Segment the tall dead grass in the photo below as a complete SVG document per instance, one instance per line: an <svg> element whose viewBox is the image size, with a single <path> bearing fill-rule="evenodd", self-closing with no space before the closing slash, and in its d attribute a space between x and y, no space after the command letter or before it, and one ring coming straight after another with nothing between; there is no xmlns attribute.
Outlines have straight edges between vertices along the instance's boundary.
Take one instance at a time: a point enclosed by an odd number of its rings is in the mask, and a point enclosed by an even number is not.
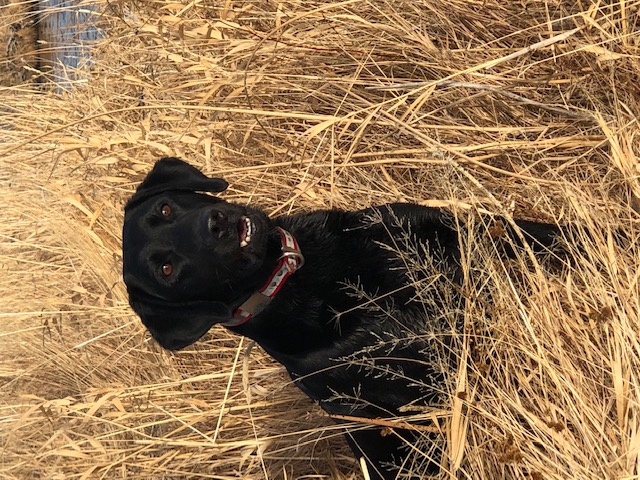
<svg viewBox="0 0 640 480"><path fill-rule="evenodd" d="M639 346L638 148L639 2L348 1L343 2L104 2L100 8L110 31L95 49L90 81L66 94L39 93L26 85L2 90L0 197L3 202L0 260L3 303L0 339L2 478L360 478L335 425L293 387L281 368L258 349L218 328L190 349L172 356L153 345L129 308L120 276L122 204L158 155L178 155L231 182L225 199L258 204L274 215L324 207L354 208L398 200L446 207L464 216L480 211L584 226L580 241L567 240L575 260L566 269L554 269L525 256L509 265L496 261L489 231L464 239L468 272L464 335L449 407L439 422L447 442L444 478L495 479L635 478L640 475Z"/></svg>

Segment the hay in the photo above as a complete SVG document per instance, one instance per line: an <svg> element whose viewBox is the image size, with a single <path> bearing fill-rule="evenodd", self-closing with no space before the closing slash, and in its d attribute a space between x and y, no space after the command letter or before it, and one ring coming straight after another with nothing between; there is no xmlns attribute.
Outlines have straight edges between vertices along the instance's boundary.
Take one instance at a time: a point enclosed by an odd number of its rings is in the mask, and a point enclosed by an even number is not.
<svg viewBox="0 0 640 480"><path fill-rule="evenodd" d="M9 86L29 80L38 72L39 63L38 52L38 27L34 11L35 1L3 0L0 4L0 43L3 47L0 51L0 86Z"/></svg>
<svg viewBox="0 0 640 480"><path fill-rule="evenodd" d="M464 345L456 384L451 386L451 405L438 421L447 439L447 478L492 479L630 478L640 475L639 249L638 115L640 111L639 2L597 2L395 1L178 3L164 0L129 4L97 1L109 34L95 48L90 80L66 95L38 92L26 84L2 90L0 195L3 201L0 261L3 304L0 340L2 478L101 478L358 478L359 473L334 424L292 386L282 369L263 353L219 328L188 350L172 356L154 346L129 308L120 275L122 205L158 155L178 155L231 182L225 199L258 204L274 215L325 207L354 208L398 200L445 206L462 216L477 211L582 225L593 234L583 238L571 268L559 272L526 258L507 266L495 261L486 237L466 239L468 271L483 270L482 283L467 285L479 294L467 300Z"/></svg>

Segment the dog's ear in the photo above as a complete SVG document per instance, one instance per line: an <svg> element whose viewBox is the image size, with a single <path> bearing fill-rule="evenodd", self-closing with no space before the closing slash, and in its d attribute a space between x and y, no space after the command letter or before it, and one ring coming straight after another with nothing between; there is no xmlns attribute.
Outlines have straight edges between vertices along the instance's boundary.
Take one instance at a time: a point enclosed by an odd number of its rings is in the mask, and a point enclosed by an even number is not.
<svg viewBox="0 0 640 480"><path fill-rule="evenodd" d="M125 207L126 210L143 201L158 194L169 191L180 191L223 192L229 184L221 178L209 178L196 168L192 166L180 159L172 157L164 157L157 161L153 168L140 185Z"/></svg>
<svg viewBox="0 0 640 480"><path fill-rule="evenodd" d="M210 301L177 302L170 302L155 298L148 298L134 294L130 294L130 304L156 341L164 348L171 350L177 350L185 347L195 342L207 332L213 325L227 321L232 318L232 314L228 306L220 302Z"/></svg>

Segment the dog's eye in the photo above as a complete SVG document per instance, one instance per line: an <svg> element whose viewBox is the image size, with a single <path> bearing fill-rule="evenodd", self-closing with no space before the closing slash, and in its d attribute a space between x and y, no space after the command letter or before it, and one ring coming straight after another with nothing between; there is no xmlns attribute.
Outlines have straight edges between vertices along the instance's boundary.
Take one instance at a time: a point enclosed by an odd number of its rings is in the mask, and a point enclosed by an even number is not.
<svg viewBox="0 0 640 480"><path fill-rule="evenodd" d="M172 210L171 206L165 203L165 204L162 205L161 209L161 213L164 217L168 217L171 216L172 212Z"/></svg>
<svg viewBox="0 0 640 480"><path fill-rule="evenodd" d="M163 276L168 277L172 274L173 270L173 267L171 263L164 263L161 268L161 269Z"/></svg>

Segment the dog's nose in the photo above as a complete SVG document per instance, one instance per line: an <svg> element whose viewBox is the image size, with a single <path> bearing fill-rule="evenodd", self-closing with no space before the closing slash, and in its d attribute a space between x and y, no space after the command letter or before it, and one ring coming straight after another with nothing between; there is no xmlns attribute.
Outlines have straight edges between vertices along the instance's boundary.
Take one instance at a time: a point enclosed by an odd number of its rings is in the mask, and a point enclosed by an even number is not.
<svg viewBox="0 0 640 480"><path fill-rule="evenodd" d="M221 238L224 233L227 229L228 225L228 221L226 216L222 212L218 211L213 211L210 216L208 222L208 228L211 233L216 237Z"/></svg>

